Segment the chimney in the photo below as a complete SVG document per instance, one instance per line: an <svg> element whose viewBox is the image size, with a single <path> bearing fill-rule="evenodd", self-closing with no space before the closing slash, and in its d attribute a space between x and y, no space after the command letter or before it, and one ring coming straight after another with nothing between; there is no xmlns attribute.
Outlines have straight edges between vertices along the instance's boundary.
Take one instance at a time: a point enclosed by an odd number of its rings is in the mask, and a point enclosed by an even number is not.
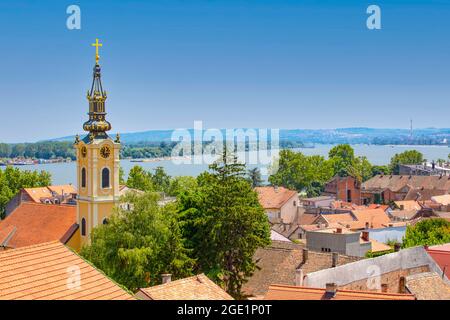
<svg viewBox="0 0 450 320"><path fill-rule="evenodd" d="M401 248L400 243L395 243L394 246L394 251L396 252L400 251L400 246Z"/></svg>
<svg viewBox="0 0 450 320"><path fill-rule="evenodd" d="M297 268L295 274L295 286L303 286L303 279L304 275L303 274L303 270L301 268Z"/></svg>
<svg viewBox="0 0 450 320"><path fill-rule="evenodd" d="M276 185L274 185L274 191L277 192L278 192L278 186Z"/></svg>
<svg viewBox="0 0 450 320"><path fill-rule="evenodd" d="M303 264L307 262L308 258L308 250L307 248L303 248L302 252L303 260Z"/></svg>
<svg viewBox="0 0 450 320"><path fill-rule="evenodd" d="M326 294L334 297L336 293L337 287L336 283L326 283Z"/></svg>
<svg viewBox="0 0 450 320"><path fill-rule="evenodd" d="M339 256L337 252L332 252L332 267L336 267L338 264L338 256Z"/></svg>
<svg viewBox="0 0 450 320"><path fill-rule="evenodd" d="M165 284L171 282L171 274L162 274L161 276L162 280L162 284Z"/></svg>
<svg viewBox="0 0 450 320"><path fill-rule="evenodd" d="M406 281L405 277L401 276L399 279L399 293L406 293Z"/></svg>
<svg viewBox="0 0 450 320"><path fill-rule="evenodd" d="M369 232L367 231L362 231L362 233L361 238L365 241L369 241Z"/></svg>

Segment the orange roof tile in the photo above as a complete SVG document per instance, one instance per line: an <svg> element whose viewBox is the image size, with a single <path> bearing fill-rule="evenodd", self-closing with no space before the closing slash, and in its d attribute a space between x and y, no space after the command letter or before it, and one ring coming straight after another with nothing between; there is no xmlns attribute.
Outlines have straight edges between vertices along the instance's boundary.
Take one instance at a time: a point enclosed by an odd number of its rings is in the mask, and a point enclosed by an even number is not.
<svg viewBox="0 0 450 320"><path fill-rule="evenodd" d="M363 210L357 210L351 211L356 218L358 220L350 223L350 228L354 229L358 229L365 228L367 223L369 223L369 228L383 228L391 223L391 221L386 213L381 209L367 209Z"/></svg>
<svg viewBox="0 0 450 320"><path fill-rule="evenodd" d="M337 289L334 296L329 295L326 293L326 289L320 288L301 287L281 285L271 285L265 297L265 300L416 300L412 294L401 294L363 291L343 290Z"/></svg>
<svg viewBox="0 0 450 320"><path fill-rule="evenodd" d="M371 251L375 253L375 252L379 252L388 251L392 249L390 246L376 240L372 239L370 239L371 245Z"/></svg>
<svg viewBox="0 0 450 320"><path fill-rule="evenodd" d="M31 197L34 202L38 203L42 202L40 200L41 198L45 198L52 197L52 194L50 190L46 187L38 187L34 188L24 188L24 191Z"/></svg>
<svg viewBox="0 0 450 320"><path fill-rule="evenodd" d="M403 207L402 211L403 210L420 210L421 208L420 204L417 201L413 200L405 200L401 201L395 201L395 203L400 209Z"/></svg>
<svg viewBox="0 0 450 320"><path fill-rule="evenodd" d="M447 243L447 244L432 246L426 248L427 252L445 273L446 277L450 279L450 243Z"/></svg>
<svg viewBox="0 0 450 320"><path fill-rule="evenodd" d="M53 205L29 202L24 202L10 214L4 220L0 221L0 233L5 232L13 227L17 228L14 234L8 241L8 247L17 248L56 240L61 241L64 239L68 241L67 234L68 230L77 230L73 227L77 220L77 215L76 206L62 205Z"/></svg>
<svg viewBox="0 0 450 320"><path fill-rule="evenodd" d="M140 292L150 299L155 300L233 300L233 298L204 274L200 274L198 275L173 281L160 285L140 289Z"/></svg>
<svg viewBox="0 0 450 320"><path fill-rule="evenodd" d="M346 224L349 222L355 221L355 220L351 213L337 213L333 214L322 214L322 217L329 223L335 223Z"/></svg>
<svg viewBox="0 0 450 320"><path fill-rule="evenodd" d="M105 300L114 299L129 300L134 298L129 293L116 284L102 273L73 252L57 241L15 249L0 252L0 300ZM76 271L79 271L79 285L77 284ZM75 277L73 282L71 277Z"/></svg>
<svg viewBox="0 0 450 320"><path fill-rule="evenodd" d="M66 184L68 185L62 185L48 186L48 189L53 192L57 193L59 195L68 194L77 193L77 189L72 185L70 184Z"/></svg>
<svg viewBox="0 0 450 320"><path fill-rule="evenodd" d="M268 186L264 187L256 187L255 190L258 194L258 198L261 205L264 209L274 209L274 208L278 209L282 207L286 202L294 196L297 195L297 191L287 189L283 187L273 187Z"/></svg>
<svg viewBox="0 0 450 320"><path fill-rule="evenodd" d="M70 184L66 184L68 185L57 185L45 187L26 188L22 189L31 197L34 202L39 203L40 203L42 198L49 198L53 196L52 192L54 192L60 195L66 194L77 193L77 192L76 188L72 185Z"/></svg>

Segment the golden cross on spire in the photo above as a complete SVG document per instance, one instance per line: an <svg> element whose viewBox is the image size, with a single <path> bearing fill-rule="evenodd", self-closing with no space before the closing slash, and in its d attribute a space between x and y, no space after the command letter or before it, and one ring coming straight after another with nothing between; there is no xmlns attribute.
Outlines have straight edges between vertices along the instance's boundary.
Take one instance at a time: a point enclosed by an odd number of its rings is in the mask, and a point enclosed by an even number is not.
<svg viewBox="0 0 450 320"><path fill-rule="evenodd" d="M97 37L96 40L96 42L91 45L96 47L96 63L98 63L100 57L99 54L99 47L103 47L102 46L101 42L100 44Z"/></svg>

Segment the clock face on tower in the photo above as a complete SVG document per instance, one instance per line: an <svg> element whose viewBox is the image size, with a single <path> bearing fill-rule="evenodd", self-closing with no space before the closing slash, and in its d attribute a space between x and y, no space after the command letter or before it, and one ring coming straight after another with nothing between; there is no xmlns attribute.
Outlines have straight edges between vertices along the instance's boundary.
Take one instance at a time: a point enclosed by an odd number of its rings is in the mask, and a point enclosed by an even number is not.
<svg viewBox="0 0 450 320"><path fill-rule="evenodd" d="M107 146L103 146L100 150L100 154L104 159L105 157L105 159L109 157L110 153L110 148Z"/></svg>

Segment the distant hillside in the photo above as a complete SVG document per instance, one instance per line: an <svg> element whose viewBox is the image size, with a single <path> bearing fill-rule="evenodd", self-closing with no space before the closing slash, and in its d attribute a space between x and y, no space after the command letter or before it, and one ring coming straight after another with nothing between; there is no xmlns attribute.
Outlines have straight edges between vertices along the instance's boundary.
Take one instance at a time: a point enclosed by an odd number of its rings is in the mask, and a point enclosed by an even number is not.
<svg viewBox="0 0 450 320"><path fill-rule="evenodd" d="M280 130L280 141L287 142L293 142L309 144L312 143L319 143L334 144L338 143L361 144L400 144L433 145L449 145L450 139L450 128L432 128L414 129L412 138L408 129L391 129L359 128L318 129L314 130L308 129L284 129ZM149 130L149 131L126 133L121 133L121 140L126 144L136 144L146 142L167 142L171 141L172 130ZM71 141L75 138L73 136L54 139L50 141ZM189 130L193 137L193 129L189 129ZM225 133L224 128L221 132ZM115 133L110 135L114 137Z"/></svg>

